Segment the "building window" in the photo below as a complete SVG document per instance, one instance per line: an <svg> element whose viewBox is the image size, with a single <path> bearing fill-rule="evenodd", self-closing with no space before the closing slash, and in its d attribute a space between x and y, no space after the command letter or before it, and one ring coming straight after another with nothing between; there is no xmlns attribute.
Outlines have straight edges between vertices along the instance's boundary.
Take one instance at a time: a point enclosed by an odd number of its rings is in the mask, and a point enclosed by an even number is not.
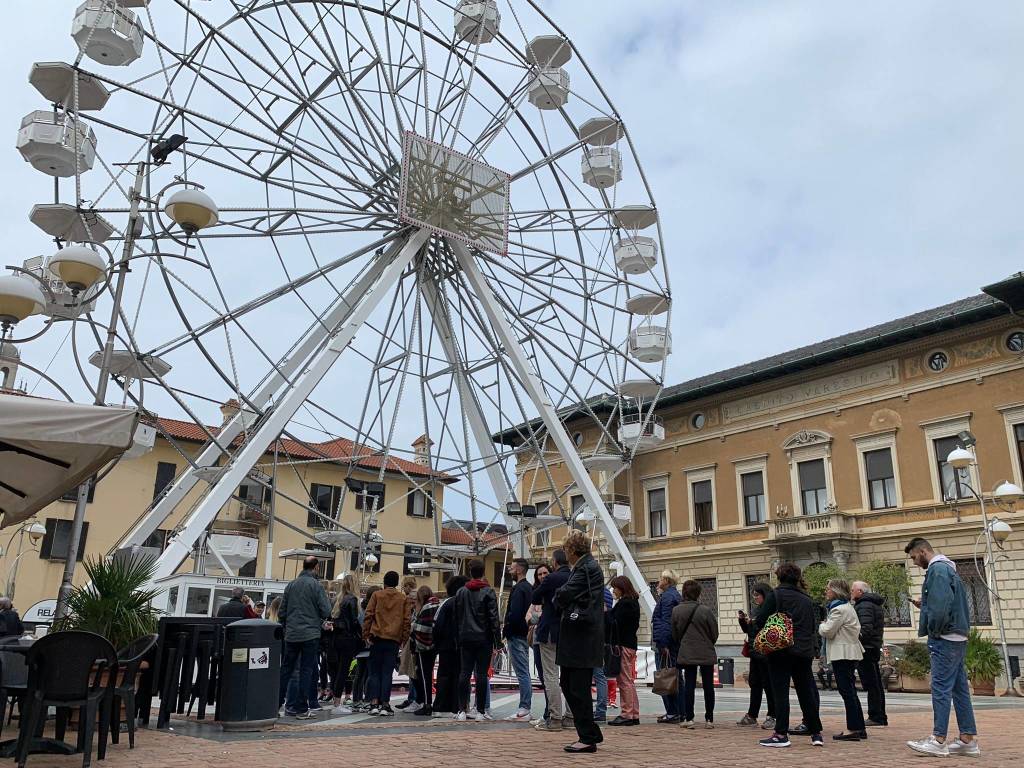
<svg viewBox="0 0 1024 768"><path fill-rule="evenodd" d="M718 616L718 595L717 582L716 578L699 578L695 581L701 586L701 593L697 603L707 606Z"/></svg>
<svg viewBox="0 0 1024 768"><path fill-rule="evenodd" d="M1022 474L1024 474L1024 424L1018 424L1013 427L1014 438L1017 457L1019 464L1019 469Z"/></svg>
<svg viewBox="0 0 1024 768"><path fill-rule="evenodd" d="M170 538L171 531L167 529L157 529L144 540L141 547L160 549L161 553L165 549Z"/></svg>
<svg viewBox="0 0 1024 768"><path fill-rule="evenodd" d="M371 566L367 565L364 572L371 573L376 573L380 572L382 564L382 543L367 543L363 545L362 553L364 556L372 553L377 559L376 565ZM353 572L359 572L363 570L360 560L360 550L356 549L351 552L350 559L350 570Z"/></svg>
<svg viewBox="0 0 1024 768"><path fill-rule="evenodd" d="M986 581L983 571L979 571L979 563L972 558L953 560L959 575L965 586L971 625L992 625L992 613Z"/></svg>
<svg viewBox="0 0 1024 768"><path fill-rule="evenodd" d="M406 513L408 516L424 518L432 518L434 513L434 503L429 491L421 491L410 487L407 497L407 506Z"/></svg>
<svg viewBox="0 0 1024 768"><path fill-rule="evenodd" d="M887 600L883 607L885 626L898 627L911 627L910 599L908 594L904 594L899 597L898 602L894 603Z"/></svg>
<svg viewBox="0 0 1024 768"><path fill-rule="evenodd" d="M934 439L934 447L940 482L941 498L966 499L972 496L968 489L969 483L969 469L958 470L946 462L947 456L956 448L962 448L963 444L957 436Z"/></svg>
<svg viewBox="0 0 1024 768"><path fill-rule="evenodd" d="M61 497L61 501L77 503L79 486L76 486ZM95 495L96 485L96 476L93 476L89 488L87 499L87 503L93 503Z"/></svg>
<svg viewBox="0 0 1024 768"><path fill-rule="evenodd" d="M798 463L798 474L801 497L802 511L804 515L818 515L823 514L828 503L824 458Z"/></svg>
<svg viewBox="0 0 1024 768"><path fill-rule="evenodd" d="M702 412L696 412L691 417L690 424L693 429L699 431L706 425L706 415Z"/></svg>
<svg viewBox="0 0 1024 768"><path fill-rule="evenodd" d="M752 594L753 587L759 583L763 583L770 584L770 575L766 573L762 574L745 575L745 597L748 616L755 617L759 608L755 603Z"/></svg>
<svg viewBox="0 0 1024 768"><path fill-rule="evenodd" d="M1015 354L1019 354L1024 352L1024 331L1015 331L1006 336L1005 345L1008 351Z"/></svg>
<svg viewBox="0 0 1024 768"><path fill-rule="evenodd" d="M743 473L740 477L745 520L746 525L757 525L764 524L766 520L766 503L764 489L764 475L762 471Z"/></svg>
<svg viewBox="0 0 1024 768"><path fill-rule="evenodd" d="M691 491L693 503L694 523L694 532L701 533L714 530L714 516L712 486L711 480L702 480L691 484Z"/></svg>
<svg viewBox="0 0 1024 768"><path fill-rule="evenodd" d="M886 448L864 452L863 456L870 501L870 509L875 510L897 507L896 492L896 484L891 450Z"/></svg>
<svg viewBox="0 0 1024 768"><path fill-rule="evenodd" d="M385 501L385 484L378 482L366 482L349 479L345 481L349 489L355 496L355 508L359 511L369 511L378 512L383 508Z"/></svg>
<svg viewBox="0 0 1024 768"><path fill-rule="evenodd" d="M313 509L307 511L307 527L322 529L326 527L327 523L320 515L335 520L339 518L339 504L342 491L342 487L316 483L312 483L310 487L310 498Z"/></svg>
<svg viewBox="0 0 1024 768"><path fill-rule="evenodd" d="M649 522L649 534L650 538L668 536L666 497L666 488L652 488L647 491L647 499Z"/></svg>
<svg viewBox="0 0 1024 768"><path fill-rule="evenodd" d="M501 559L493 563L493 571L494 577L491 583L494 588L499 591L503 589L509 589L514 587L515 583L512 576L508 573L506 565Z"/></svg>
<svg viewBox="0 0 1024 768"><path fill-rule="evenodd" d="M413 545L405 545L404 548L402 573L405 575L412 574L421 574L425 571L414 571L410 568L412 563L416 563L431 562L430 557L425 547Z"/></svg>
<svg viewBox="0 0 1024 768"><path fill-rule="evenodd" d="M176 474L176 464L168 462L158 462L154 485L153 500L158 499L172 482Z"/></svg>
<svg viewBox="0 0 1024 768"><path fill-rule="evenodd" d="M73 521L49 518L45 522L46 532L41 543L39 551L40 558L53 561L65 561L67 557L72 529ZM77 551L76 562L82 561L85 551L89 526L89 522L83 522L83 525Z"/></svg>
<svg viewBox="0 0 1024 768"><path fill-rule="evenodd" d="M583 495L575 495L571 497L570 502L571 514L574 521L575 521L577 515L583 508L585 504Z"/></svg>
<svg viewBox="0 0 1024 768"><path fill-rule="evenodd" d="M543 548L550 546L551 532L550 523L537 524L543 527L534 534L535 547ZM547 500L539 500L533 502L536 508L538 516L547 515L551 503Z"/></svg>

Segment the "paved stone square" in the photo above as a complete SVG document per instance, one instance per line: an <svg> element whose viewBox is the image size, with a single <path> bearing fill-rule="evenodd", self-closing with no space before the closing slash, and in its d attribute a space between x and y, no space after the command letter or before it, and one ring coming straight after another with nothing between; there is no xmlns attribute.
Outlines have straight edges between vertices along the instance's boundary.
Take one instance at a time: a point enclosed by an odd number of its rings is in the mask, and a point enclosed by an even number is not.
<svg viewBox="0 0 1024 768"><path fill-rule="evenodd" d="M541 733L520 722L456 723L444 718L423 719L405 715L388 720L354 717L300 723L286 720L272 732L260 734L226 734L215 726L176 720L171 732L140 731L136 750L128 751L126 739L109 749L105 765L111 768L134 766L141 768L274 768L285 765L340 766L392 766L404 768L435 768L439 766L538 766L554 760L620 768L659 768L663 766L765 766L782 761L808 767L854 764L859 768L884 768L932 758L916 756L903 745L907 739L926 736L932 723L927 696L889 696L890 727L872 729L867 743L834 743L829 735L842 729L842 706L835 693L822 693L822 708L827 743L823 749L812 748L808 740L795 737L793 747L780 753L756 746L765 731L734 725L745 708L746 690L719 690L715 730L690 730L654 724L658 701L646 691L642 697L642 727L604 729L606 740L596 755L567 756L561 747L574 740L574 733ZM1021 700L975 699L985 766L1019 767L1024 726L1024 704ZM31 756L28 763L35 768L68 768L81 765L81 756L59 757ZM499 717L512 712L515 696L496 691L494 704Z"/></svg>

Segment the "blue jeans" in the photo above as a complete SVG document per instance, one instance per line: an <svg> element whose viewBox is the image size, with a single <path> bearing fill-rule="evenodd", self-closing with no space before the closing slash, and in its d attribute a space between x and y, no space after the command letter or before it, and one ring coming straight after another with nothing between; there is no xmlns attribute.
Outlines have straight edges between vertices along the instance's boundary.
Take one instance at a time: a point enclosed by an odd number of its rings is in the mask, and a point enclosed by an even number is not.
<svg viewBox="0 0 1024 768"><path fill-rule="evenodd" d="M662 646L657 648L657 652L655 656L656 669L671 667L676 669L679 676L676 696L662 696L666 715L671 716L681 717L685 710L684 700L685 692L685 687L680 668L676 668L676 659L680 648L676 645L666 647Z"/></svg>
<svg viewBox="0 0 1024 768"><path fill-rule="evenodd" d="M595 667L593 670L593 678L596 690L596 700L594 714L595 720L601 720L605 718L608 704L608 682L604 667Z"/></svg>
<svg viewBox="0 0 1024 768"><path fill-rule="evenodd" d="M279 697L279 706L285 702L286 693L288 697L288 705L286 709L293 712L304 712L319 705L316 701L316 678L320 652L319 650L320 640L317 638L301 642L284 642L284 653L280 674ZM289 685L297 665L299 670L298 686L294 687Z"/></svg>
<svg viewBox="0 0 1024 768"><path fill-rule="evenodd" d="M519 709L529 711L532 706L532 682L530 672L530 650L525 637L509 637L507 641L509 656L518 681L519 693Z"/></svg>
<svg viewBox="0 0 1024 768"><path fill-rule="evenodd" d="M933 735L944 738L947 734L951 703L955 710L958 727L961 734L977 736L977 729L971 702L965 663L966 642L949 641L939 638L929 638L926 644L930 653L932 682L931 687L933 710Z"/></svg>
<svg viewBox="0 0 1024 768"><path fill-rule="evenodd" d="M398 661L399 645L397 641L382 639L374 639L370 647L369 666L369 676L370 682L367 692L367 699L385 706L390 702L393 679L393 675Z"/></svg>

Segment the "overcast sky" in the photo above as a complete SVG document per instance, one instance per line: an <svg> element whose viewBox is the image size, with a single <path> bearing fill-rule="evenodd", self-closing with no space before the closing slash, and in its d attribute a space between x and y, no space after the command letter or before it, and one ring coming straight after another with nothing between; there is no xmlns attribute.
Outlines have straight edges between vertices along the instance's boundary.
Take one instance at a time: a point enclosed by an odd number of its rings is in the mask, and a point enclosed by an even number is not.
<svg viewBox="0 0 1024 768"><path fill-rule="evenodd" d="M548 12L577 45L620 112L636 144L662 214L674 297L675 352L668 371L671 383L957 299L1022 268L1024 177L1024 94L1019 84L1024 65L1024 14L1015 0L977 5L910 1L845 3L648 0L548 0ZM33 174L12 146L19 117L42 104L25 80L31 62L64 51L74 3L47 1L57 12L53 23L43 23L38 4L9 3L5 11L5 66L0 70L11 149L0 154L7 264L47 250L47 243L26 219L30 204L18 180Z"/></svg>
<svg viewBox="0 0 1024 768"><path fill-rule="evenodd" d="M669 384L967 296L984 285L1021 269L1024 238L1024 97L1019 80L1024 67L1024 17L1019 2L988 2L983 6L913 1L856 3L687 1L547 0L546 10L575 43L618 109L636 145L662 215L674 300L675 352L669 366ZM42 21L36 4L13 3L6 9L5 66L0 70L11 148L0 154L6 265L49 250L50 246L26 218L34 195L45 195L45 178L30 169L12 147L19 118L42 102L25 81L31 62L74 55L68 32L75 3L49 1L56 12L53 23Z"/></svg>

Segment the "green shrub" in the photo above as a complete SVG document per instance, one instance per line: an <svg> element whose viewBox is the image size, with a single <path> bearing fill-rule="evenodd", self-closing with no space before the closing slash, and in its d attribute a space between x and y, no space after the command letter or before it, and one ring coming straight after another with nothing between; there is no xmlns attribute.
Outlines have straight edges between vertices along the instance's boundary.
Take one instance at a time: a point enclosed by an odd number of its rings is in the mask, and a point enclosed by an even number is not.
<svg viewBox="0 0 1024 768"><path fill-rule="evenodd" d="M970 682L993 681L1003 670L1003 662L1001 652L996 643L981 634L976 628L971 628L967 644L965 665Z"/></svg>
<svg viewBox="0 0 1024 768"><path fill-rule="evenodd" d="M68 599L69 615L55 623L54 630L81 630L95 633L107 638L116 649L121 649L140 636L155 633L160 612L151 605L159 591L142 589L151 579L155 563L147 558L135 556L126 559L113 559L89 558L83 563L90 583L84 586L75 587Z"/></svg>
<svg viewBox="0 0 1024 768"><path fill-rule="evenodd" d="M896 669L903 676L922 679L930 675L930 655L926 645L912 640L904 644L902 656L896 662Z"/></svg>
<svg viewBox="0 0 1024 768"><path fill-rule="evenodd" d="M829 581L833 579L848 579L849 575L843 571L834 563L815 563L804 569L803 575L808 587L808 593L817 603L823 603L825 599L825 589Z"/></svg>

